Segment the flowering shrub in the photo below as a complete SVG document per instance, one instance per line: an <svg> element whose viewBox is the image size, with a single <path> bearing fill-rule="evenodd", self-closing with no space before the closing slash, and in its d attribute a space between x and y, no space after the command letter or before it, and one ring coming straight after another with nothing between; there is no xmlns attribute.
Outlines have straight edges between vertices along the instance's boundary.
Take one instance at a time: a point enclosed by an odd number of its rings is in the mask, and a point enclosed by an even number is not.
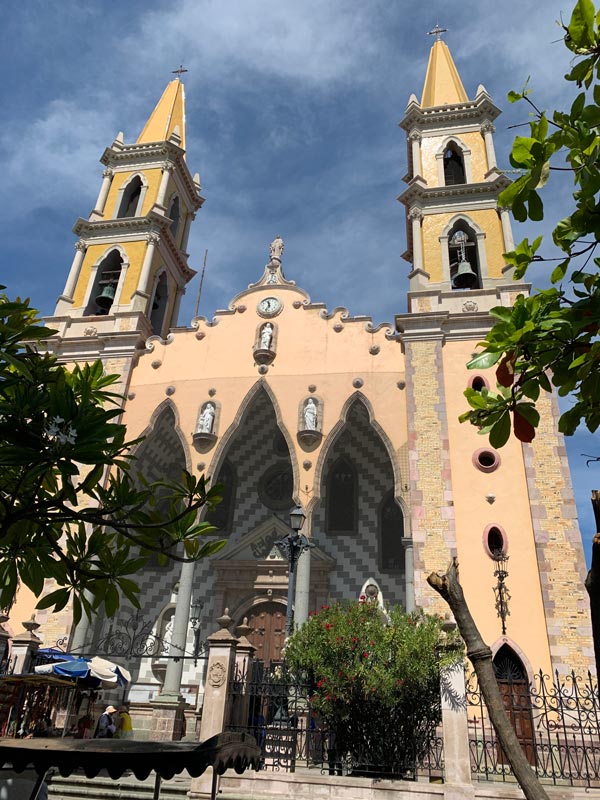
<svg viewBox="0 0 600 800"><path fill-rule="evenodd" d="M440 698L440 666L456 662L462 656L458 638L444 641L444 649L439 646L445 638L440 618L421 613L405 614L398 608L389 610L387 619L375 603L361 602L325 606L292 635L286 646L286 661L291 670L305 675L311 688L310 702L313 712L332 733L337 760L348 757L358 771L376 771L386 774L403 774L414 768L415 763L426 751L441 717Z"/></svg>

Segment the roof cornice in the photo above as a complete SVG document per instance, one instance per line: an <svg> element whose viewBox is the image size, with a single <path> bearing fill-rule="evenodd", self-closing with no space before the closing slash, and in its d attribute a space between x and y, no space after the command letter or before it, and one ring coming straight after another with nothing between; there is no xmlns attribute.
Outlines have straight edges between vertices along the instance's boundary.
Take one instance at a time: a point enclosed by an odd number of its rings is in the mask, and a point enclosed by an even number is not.
<svg viewBox="0 0 600 800"><path fill-rule="evenodd" d="M434 107L424 108L415 100L411 100L408 104L405 115L398 125L408 132L413 129L424 130L447 123L454 123L461 121L479 122L485 119L495 120L501 113L500 109L495 106L487 92L481 92L474 101Z"/></svg>
<svg viewBox="0 0 600 800"><path fill-rule="evenodd" d="M462 201L466 198L476 198L480 200L485 198L494 199L512 182L503 173L497 173L493 180L483 182L440 187L427 187L421 179L415 179L397 199L408 207L418 202L422 207L423 213L428 213L429 207L441 200L453 201L451 200Z"/></svg>
<svg viewBox="0 0 600 800"><path fill-rule="evenodd" d="M147 166L168 160L173 161L177 167L188 195L188 199L196 211L203 205L204 198L198 194L199 187L195 184L184 157L185 151L172 142L168 141L146 143L122 144L117 141L111 147L106 148L100 159L101 163L110 168L115 169L129 167L135 170L143 166Z"/></svg>

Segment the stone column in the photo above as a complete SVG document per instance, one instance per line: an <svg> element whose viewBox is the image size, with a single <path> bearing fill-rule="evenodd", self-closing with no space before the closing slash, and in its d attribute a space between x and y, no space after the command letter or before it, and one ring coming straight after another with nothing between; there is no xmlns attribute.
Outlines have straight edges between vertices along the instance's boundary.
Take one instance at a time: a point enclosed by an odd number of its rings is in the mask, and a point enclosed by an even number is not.
<svg viewBox="0 0 600 800"><path fill-rule="evenodd" d="M422 136L420 132L413 130L409 135L409 139L411 143L412 159L412 177L421 176L422 165L421 160L421 146Z"/></svg>
<svg viewBox="0 0 600 800"><path fill-rule="evenodd" d="M200 732L200 741L203 742L223 731L229 721L228 716L229 712L228 691L231 677L235 668L236 652L238 641L228 630L233 621L229 616L228 608L217 621L221 629L208 637L209 649L207 676ZM188 796L189 800L199 800L209 795L213 784L213 771L210 767L203 775L192 779Z"/></svg>
<svg viewBox="0 0 600 800"><path fill-rule="evenodd" d="M114 172L108 168L103 171L102 175L103 179L97 200L94 208L90 215L90 221L95 221L104 217L104 211Z"/></svg>
<svg viewBox="0 0 600 800"><path fill-rule="evenodd" d="M422 210L416 207L410 209L408 216L411 221L412 229L413 261L413 271L419 270L423 270L423 253L421 231L421 223L423 219L423 214Z"/></svg>
<svg viewBox="0 0 600 800"><path fill-rule="evenodd" d="M164 208L164 203L166 196L170 175L174 168L173 162L166 162L163 164L161 180L156 200L156 204Z"/></svg>
<svg viewBox="0 0 600 800"><path fill-rule="evenodd" d="M11 657L14 662L13 673L18 674L31 672L34 659L42 642L35 632L41 625L35 621L35 614L32 614L31 619L21 623L26 630L12 639L12 646Z"/></svg>
<svg viewBox="0 0 600 800"><path fill-rule="evenodd" d="M413 540L409 537L402 537L402 543L404 551L405 569L405 609L407 613L414 611L416 606L415 601L414 573Z"/></svg>
<svg viewBox="0 0 600 800"><path fill-rule="evenodd" d="M76 654L85 654L91 623L84 611L80 620L75 627L69 648L69 652ZM94 597L91 593L86 591L85 594L90 603Z"/></svg>
<svg viewBox="0 0 600 800"><path fill-rule="evenodd" d="M515 247L512 230L509 211L505 208L498 208L501 220L504 242L505 252L509 252L514 251Z"/></svg>
<svg viewBox="0 0 600 800"><path fill-rule="evenodd" d="M73 296L77 283L82 265L84 260L87 247L86 243L80 239L75 243L75 253L63 293L59 298L59 307L62 301L72 305L73 300Z"/></svg>
<svg viewBox="0 0 600 800"><path fill-rule="evenodd" d="M482 134L484 138L484 142L485 146L488 165L488 172L497 167L497 163L496 158L493 140L493 133L495 132L495 128L493 124L490 120L486 120L482 124L480 128Z"/></svg>
<svg viewBox="0 0 600 800"><path fill-rule="evenodd" d="M312 517L309 515L304 524L302 534L311 545L302 552L299 557L295 568L296 572L296 579L294 605L294 630L301 626L307 621L308 617L310 598L311 568L312 524Z"/></svg>
<svg viewBox="0 0 600 800"><path fill-rule="evenodd" d="M173 622L173 627L164 682L159 695L151 701L153 707L150 737L152 741L177 741L182 738L184 727L183 721L185 700L181 693L181 679L185 662L184 658L186 650L194 570L194 562L182 564L179 582L179 587Z"/></svg>
<svg viewBox="0 0 600 800"><path fill-rule="evenodd" d="M474 790L471 779L468 723L463 661L453 667L443 668L441 678L441 693L444 763L444 796L453 800L457 798L474 798Z"/></svg>
<svg viewBox="0 0 600 800"><path fill-rule="evenodd" d="M152 264L156 248L160 240L159 234L151 233L146 236L147 246L142 265L138 286L134 294L134 310L141 311L145 311L148 298L148 286Z"/></svg>
<svg viewBox="0 0 600 800"><path fill-rule="evenodd" d="M184 664L183 657L186 651L190 609L192 598L194 567L194 562L182 563L179 581L179 587L173 621L173 628L169 652L169 657L163 686L157 698L157 702L178 702L183 700L180 693L182 675Z"/></svg>
<svg viewBox="0 0 600 800"><path fill-rule="evenodd" d="M185 292L185 287L177 287L176 293L169 327L173 327L177 325L180 308L182 299Z"/></svg>

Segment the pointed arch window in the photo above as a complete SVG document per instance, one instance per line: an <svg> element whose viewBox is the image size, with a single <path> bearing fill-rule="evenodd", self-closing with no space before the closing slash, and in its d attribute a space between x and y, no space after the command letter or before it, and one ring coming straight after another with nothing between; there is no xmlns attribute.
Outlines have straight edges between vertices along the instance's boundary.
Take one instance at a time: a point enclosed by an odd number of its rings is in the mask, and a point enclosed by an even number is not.
<svg viewBox="0 0 600 800"><path fill-rule="evenodd" d="M180 220L180 203L179 198L176 194L172 200L170 206L168 216L172 221L170 226L170 230L174 239L176 238L179 226Z"/></svg>
<svg viewBox="0 0 600 800"><path fill-rule="evenodd" d="M215 484L223 484L222 498L222 502L217 505L215 509L209 512L206 516L206 521L215 526L219 532L225 532L230 533L233 526L233 517L235 505L236 487L236 471L234 466L229 460L225 460L219 472Z"/></svg>
<svg viewBox="0 0 600 800"><path fill-rule="evenodd" d="M123 263L122 257L118 250L112 250L100 264L97 269L96 274L84 316L92 315L97 316L109 314L116 295Z"/></svg>
<svg viewBox="0 0 600 800"><path fill-rule="evenodd" d="M380 569L382 573L398 573L404 571L404 551L402 541L404 534L404 517L401 509L395 501L393 492L389 492L384 499L380 507L379 524L379 555Z"/></svg>
<svg viewBox="0 0 600 800"><path fill-rule="evenodd" d="M124 189L117 215L117 218L135 217L138 213L138 208L142 192L143 184L139 175L136 175L128 184Z"/></svg>
<svg viewBox="0 0 600 800"><path fill-rule="evenodd" d="M355 533L357 529L357 511L358 489L356 470L352 462L347 457L341 456L333 463L329 472L327 483L326 512L326 528L329 534L348 534Z"/></svg>
<svg viewBox="0 0 600 800"><path fill-rule="evenodd" d="M464 157L458 146L453 142L449 142L444 152L443 159L444 181L446 186L458 185L466 183L466 174Z"/></svg>
<svg viewBox="0 0 600 800"><path fill-rule="evenodd" d="M156 284L150 316L150 320L152 327L153 333L157 335L162 335L165 316L168 303L168 281L166 272L162 272Z"/></svg>
<svg viewBox="0 0 600 800"><path fill-rule="evenodd" d="M448 253L452 288L460 290L481 288L481 274L477 238L474 230L463 220L458 220L449 232L448 239Z"/></svg>
<svg viewBox="0 0 600 800"><path fill-rule="evenodd" d="M505 644L498 651L493 660L493 666L503 702L504 708L513 726L526 756L531 764L535 764L532 706L528 677L522 661L509 645ZM498 743L498 761L503 764L508 762Z"/></svg>

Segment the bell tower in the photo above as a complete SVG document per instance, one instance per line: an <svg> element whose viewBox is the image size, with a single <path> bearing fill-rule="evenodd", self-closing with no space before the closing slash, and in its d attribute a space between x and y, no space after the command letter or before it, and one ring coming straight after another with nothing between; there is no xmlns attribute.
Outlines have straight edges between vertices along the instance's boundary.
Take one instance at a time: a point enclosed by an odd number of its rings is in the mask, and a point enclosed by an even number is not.
<svg viewBox="0 0 600 800"><path fill-rule="evenodd" d="M483 86L478 87L474 100L469 100L447 45L441 38L443 31L437 26L432 32L436 37L430 53L421 102L412 94L400 125L407 133L409 172L405 179L409 185L399 198L406 208L408 248L403 257L411 263L409 298L409 312L455 310L459 299L465 304L465 293L472 293L480 311L497 304L499 286L511 284L510 268L505 265L501 254L514 248L509 213L497 206L498 195L510 182L497 168L493 141L494 121L500 113Z"/></svg>
<svg viewBox="0 0 600 800"><path fill-rule="evenodd" d="M121 132L100 159L105 168L97 201L88 219L77 219L73 230L78 237L73 261L64 290L58 300L54 315L46 321L59 332L50 344L67 361L93 358L120 358L134 355L150 335L165 337L170 327L176 324L179 307L186 285L196 273L190 268L186 251L191 222L203 202L198 174L192 176L186 163L185 142L185 97L183 84L179 78L169 83L135 143L126 144Z"/></svg>

